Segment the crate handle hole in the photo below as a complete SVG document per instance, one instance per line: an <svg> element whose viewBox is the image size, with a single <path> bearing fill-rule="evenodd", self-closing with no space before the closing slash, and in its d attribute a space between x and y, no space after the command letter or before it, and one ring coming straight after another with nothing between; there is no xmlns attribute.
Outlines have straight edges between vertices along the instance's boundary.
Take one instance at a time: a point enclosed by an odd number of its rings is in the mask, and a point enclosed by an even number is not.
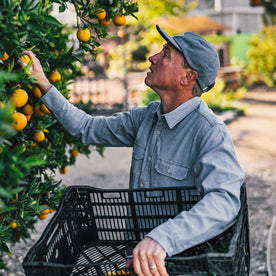
<svg viewBox="0 0 276 276"><path fill-rule="evenodd" d="M147 191L146 193L146 197L149 198L160 198L164 196L163 191Z"/></svg>
<svg viewBox="0 0 276 276"><path fill-rule="evenodd" d="M121 198L121 196L119 192L114 192L116 193L105 193L102 195L104 199L114 199Z"/></svg>

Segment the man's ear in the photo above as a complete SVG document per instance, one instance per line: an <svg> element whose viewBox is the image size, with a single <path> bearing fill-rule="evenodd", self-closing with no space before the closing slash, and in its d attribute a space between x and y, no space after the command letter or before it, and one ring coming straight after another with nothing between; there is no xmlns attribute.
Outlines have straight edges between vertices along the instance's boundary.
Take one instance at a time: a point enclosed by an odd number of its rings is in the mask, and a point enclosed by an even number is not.
<svg viewBox="0 0 276 276"><path fill-rule="evenodd" d="M182 76L180 84L184 86L189 85L193 83L197 80L198 76L197 72L193 70L189 70L189 71L185 73L186 74Z"/></svg>

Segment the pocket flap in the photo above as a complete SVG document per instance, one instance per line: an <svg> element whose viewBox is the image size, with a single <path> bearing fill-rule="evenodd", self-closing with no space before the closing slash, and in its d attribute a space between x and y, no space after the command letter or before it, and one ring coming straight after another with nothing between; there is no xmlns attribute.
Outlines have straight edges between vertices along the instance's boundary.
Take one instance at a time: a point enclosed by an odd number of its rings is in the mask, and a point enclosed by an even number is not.
<svg viewBox="0 0 276 276"><path fill-rule="evenodd" d="M158 159L156 164L155 167L158 173L168 176L177 180L182 180L186 178L189 170L188 168L178 164L174 163L171 161L166 160L162 159Z"/></svg>

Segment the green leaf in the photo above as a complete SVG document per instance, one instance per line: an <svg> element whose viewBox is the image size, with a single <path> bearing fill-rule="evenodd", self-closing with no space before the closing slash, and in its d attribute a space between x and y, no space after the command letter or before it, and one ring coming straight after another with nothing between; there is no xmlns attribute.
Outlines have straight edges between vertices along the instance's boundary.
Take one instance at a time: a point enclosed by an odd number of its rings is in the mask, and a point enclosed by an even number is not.
<svg viewBox="0 0 276 276"><path fill-rule="evenodd" d="M82 48L88 51L92 51L93 49L93 48L90 44L84 43L82 43L81 46Z"/></svg>
<svg viewBox="0 0 276 276"><path fill-rule="evenodd" d="M2 209L1 213L9 212L10 211L16 210L18 209L14 206L11 206L7 207L3 209Z"/></svg>
<svg viewBox="0 0 276 276"><path fill-rule="evenodd" d="M28 170L29 170L33 167L39 166L43 165L47 163L45 160L38 159L38 157L36 156L31 156L27 158L26 158L22 164L21 165Z"/></svg>
<svg viewBox="0 0 276 276"><path fill-rule="evenodd" d="M50 15L46 14L44 17L44 21L47 23L54 25L61 26L62 24L54 17Z"/></svg>
<svg viewBox="0 0 276 276"><path fill-rule="evenodd" d="M6 198L12 198L12 196L7 190L0 186L0 196Z"/></svg>
<svg viewBox="0 0 276 276"><path fill-rule="evenodd" d="M8 254L9 253L10 255L10 251L6 243L5 243L1 241L0 244L0 250L7 253Z"/></svg>
<svg viewBox="0 0 276 276"><path fill-rule="evenodd" d="M66 10L66 6L63 2L59 7L59 12L61 13L65 11Z"/></svg>

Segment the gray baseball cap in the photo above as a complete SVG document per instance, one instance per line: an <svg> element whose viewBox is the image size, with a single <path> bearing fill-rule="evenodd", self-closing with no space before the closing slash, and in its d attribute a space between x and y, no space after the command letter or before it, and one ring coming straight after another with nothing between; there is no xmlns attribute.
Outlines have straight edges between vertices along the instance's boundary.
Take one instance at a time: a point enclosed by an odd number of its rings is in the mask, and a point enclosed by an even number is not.
<svg viewBox="0 0 276 276"><path fill-rule="evenodd" d="M200 36L190 32L186 32L172 37L165 32L160 26L156 25L158 31L165 40L169 42L181 52L184 56L189 65L190 68L194 70L198 73L198 77L197 81L203 92L207 92L209 90L214 86L215 82L220 66L219 58L217 52L212 44Z"/></svg>

